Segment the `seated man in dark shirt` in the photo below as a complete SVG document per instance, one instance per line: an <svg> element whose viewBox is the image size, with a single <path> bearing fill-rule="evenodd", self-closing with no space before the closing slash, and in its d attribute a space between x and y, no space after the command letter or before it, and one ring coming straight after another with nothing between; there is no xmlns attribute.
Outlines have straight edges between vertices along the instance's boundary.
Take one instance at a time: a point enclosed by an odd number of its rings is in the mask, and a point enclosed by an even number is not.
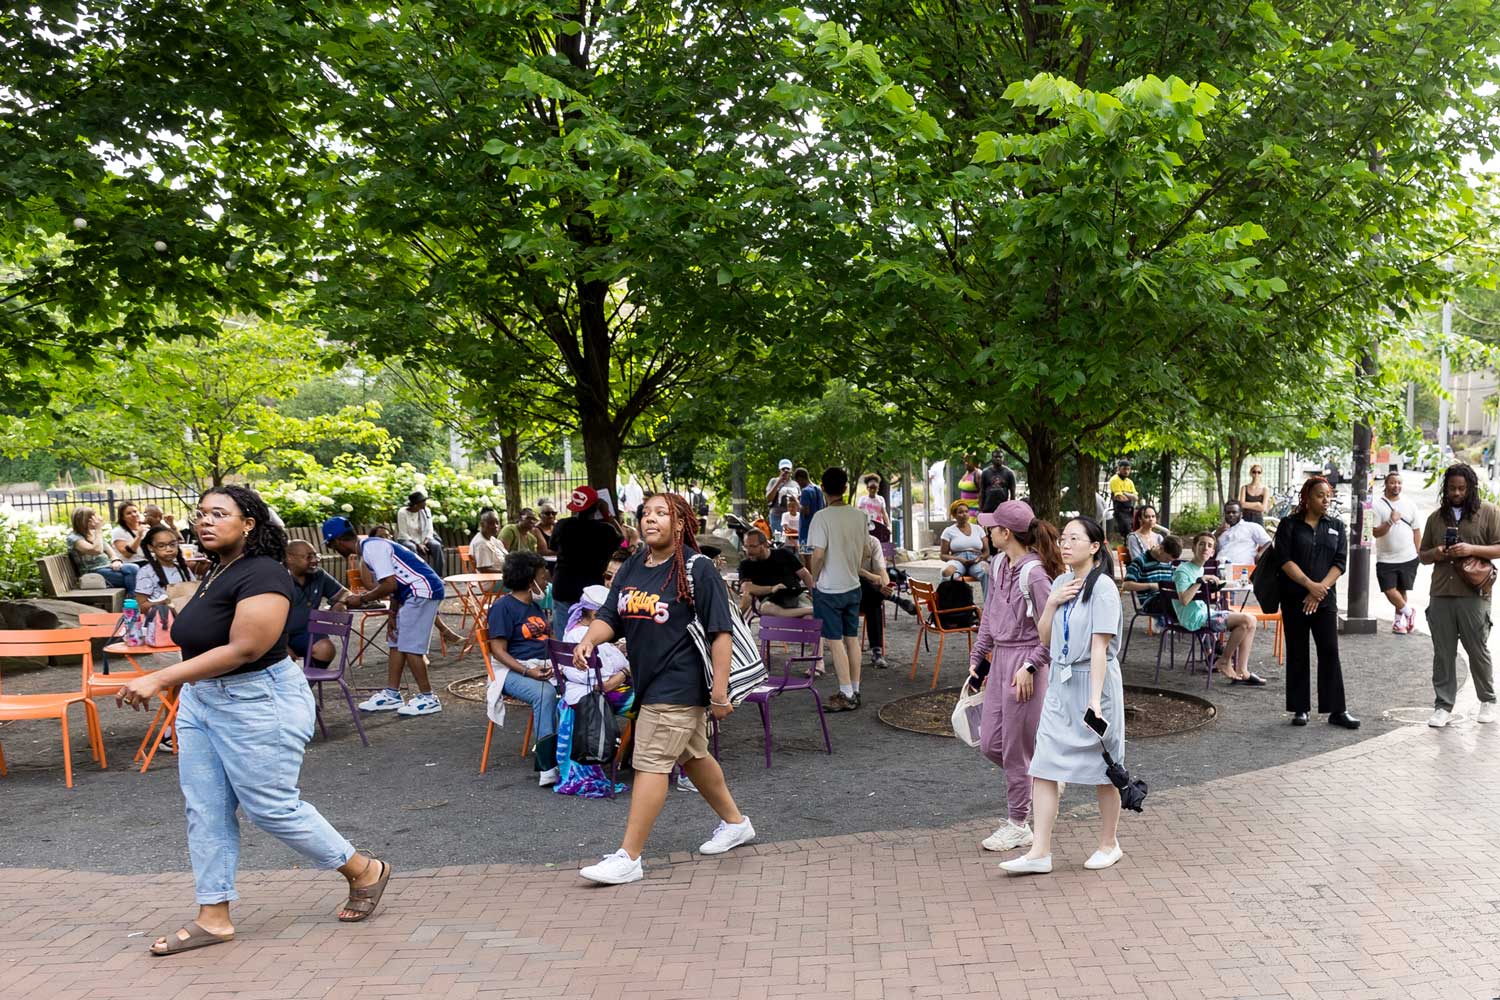
<svg viewBox="0 0 1500 1000"><path fill-rule="evenodd" d="M342 601L348 590L319 566L318 552L308 542L298 539L287 541L285 564L292 578L293 598L287 621L287 639L290 650L299 663L303 663L308 649L308 623L310 612L322 608L326 601L333 610L346 611ZM333 641L327 636L317 639L312 645L313 667L326 668L337 655Z"/></svg>
<svg viewBox="0 0 1500 1000"><path fill-rule="evenodd" d="M809 572L789 548L772 548L766 535L758 529L752 529L744 535L744 557L739 566L741 586L741 611L748 611L752 598L762 598L759 611L762 615L778 617L806 617L812 614L811 590L814 582Z"/></svg>

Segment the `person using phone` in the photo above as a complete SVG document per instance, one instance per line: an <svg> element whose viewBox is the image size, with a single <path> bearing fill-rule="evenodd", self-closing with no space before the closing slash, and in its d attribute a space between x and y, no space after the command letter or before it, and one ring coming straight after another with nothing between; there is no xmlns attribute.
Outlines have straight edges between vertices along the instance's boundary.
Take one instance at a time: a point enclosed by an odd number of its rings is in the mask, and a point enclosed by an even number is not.
<svg viewBox="0 0 1500 1000"><path fill-rule="evenodd" d="M502 568L503 581L508 593L494 602L488 614L486 630L494 677L505 694L529 704L532 708L535 742L533 756L540 787L550 787L559 781L556 750L557 694L547 642L552 636L550 616L540 610L535 603L534 585L545 583L547 568L544 558L536 552L508 553Z"/></svg>
<svg viewBox="0 0 1500 1000"><path fill-rule="evenodd" d="M1033 780L1034 837L1028 853L999 864L1001 869L1017 876L1052 872L1051 842L1062 782L1095 785L1101 821L1097 848L1083 866L1094 871L1112 866L1124 856L1116 835L1121 811L1120 795L1107 776L1102 752L1106 749L1117 763L1124 763L1124 704L1122 674L1118 660L1122 611L1104 528L1093 519L1082 515L1067 522L1058 541L1066 571L1056 579L1037 623L1040 641L1050 649L1050 672L1029 773ZM1102 736L1084 720L1089 713L1108 722Z"/></svg>

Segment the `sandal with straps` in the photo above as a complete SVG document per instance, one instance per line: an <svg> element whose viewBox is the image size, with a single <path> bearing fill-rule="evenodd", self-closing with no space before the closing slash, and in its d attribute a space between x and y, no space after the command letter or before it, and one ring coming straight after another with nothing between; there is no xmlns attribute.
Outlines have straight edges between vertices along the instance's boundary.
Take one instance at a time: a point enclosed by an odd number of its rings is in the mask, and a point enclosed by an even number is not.
<svg viewBox="0 0 1500 1000"><path fill-rule="evenodd" d="M154 941L148 948L151 954L158 956L165 956L199 948L228 942L234 939L233 932L223 935L210 932L194 921L186 924L182 929L188 931L188 935L185 939L178 937L176 933L163 937L165 948L159 951Z"/></svg>
<svg viewBox="0 0 1500 1000"><path fill-rule="evenodd" d="M367 886L355 887L351 884L348 897L345 904L341 907L338 919L342 922L360 922L369 918L375 911L387 886L393 871L392 867L385 861L371 858L382 865L382 874L377 881ZM342 911L352 911L354 916L344 916Z"/></svg>

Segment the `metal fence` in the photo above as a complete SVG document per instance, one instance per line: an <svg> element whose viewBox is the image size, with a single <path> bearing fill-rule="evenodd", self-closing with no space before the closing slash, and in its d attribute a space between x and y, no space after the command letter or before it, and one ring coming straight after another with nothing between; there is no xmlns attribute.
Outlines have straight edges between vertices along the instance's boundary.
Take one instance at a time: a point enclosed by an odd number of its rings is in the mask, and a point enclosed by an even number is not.
<svg viewBox="0 0 1500 1000"><path fill-rule="evenodd" d="M559 473L535 477L524 477L521 481L521 504L534 509L544 501L551 502L560 512L575 488L589 484L586 476L579 475L569 476ZM498 486L499 480L498 474L495 478Z"/></svg>
<svg viewBox="0 0 1500 1000"><path fill-rule="evenodd" d="M196 497L184 498L165 488L148 486L133 487L78 489L52 489L37 493L0 493L0 504L5 504L43 524L69 525L74 510L86 507L95 510L106 524L114 524L120 509L128 504L140 506L153 503L184 523L189 509L197 501Z"/></svg>

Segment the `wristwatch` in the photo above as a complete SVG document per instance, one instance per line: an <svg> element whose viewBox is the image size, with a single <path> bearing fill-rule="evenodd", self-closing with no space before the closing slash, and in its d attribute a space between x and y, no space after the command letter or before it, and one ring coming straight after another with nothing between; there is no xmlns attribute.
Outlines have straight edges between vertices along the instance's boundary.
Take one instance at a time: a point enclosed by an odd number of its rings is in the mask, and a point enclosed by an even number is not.
<svg viewBox="0 0 1500 1000"><path fill-rule="evenodd" d="M1028 662L1024 664L1025 667L1028 673L1033 675L1036 673L1036 669L1034 665Z"/></svg>

